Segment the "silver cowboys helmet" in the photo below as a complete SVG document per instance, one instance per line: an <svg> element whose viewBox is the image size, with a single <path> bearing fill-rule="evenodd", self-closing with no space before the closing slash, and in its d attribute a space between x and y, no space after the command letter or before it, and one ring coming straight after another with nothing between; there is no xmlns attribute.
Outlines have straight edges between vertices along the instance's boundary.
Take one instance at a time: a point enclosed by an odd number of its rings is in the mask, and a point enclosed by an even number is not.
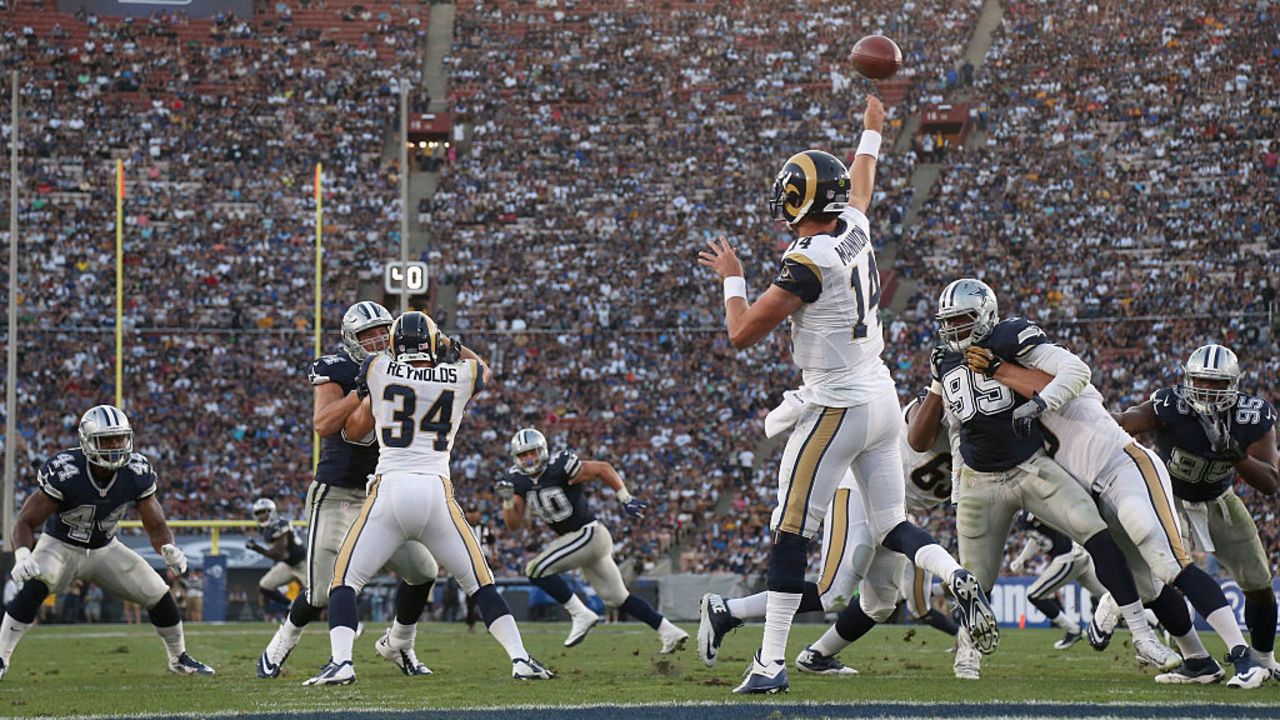
<svg viewBox="0 0 1280 720"><path fill-rule="evenodd" d="M341 324L342 344L354 361L361 362L369 355L386 350L389 345L389 336L385 337L359 339L359 334L367 330L379 327L390 327L394 319L387 309L378 303L370 301L362 301L351 306L344 315Z"/></svg>
<svg viewBox="0 0 1280 720"><path fill-rule="evenodd" d="M1209 344L1197 348L1190 356L1184 366L1183 389L1185 398L1196 412L1207 415L1229 410L1235 406L1238 395L1238 384L1241 373L1237 357L1233 351L1221 345ZM1204 381L1217 383L1225 380L1225 387L1208 387Z"/></svg>
<svg viewBox="0 0 1280 720"><path fill-rule="evenodd" d="M120 468L129 462L133 447L133 430L125 413L112 405L98 405L86 412L80 421L78 431L81 447L89 462L95 465L112 470ZM105 440L123 437L123 442L104 443Z"/></svg>
<svg viewBox="0 0 1280 720"><path fill-rule="evenodd" d="M277 510L275 502L269 498L260 498L253 503L252 510L252 514L260 527L264 527L270 524L275 519Z"/></svg>
<svg viewBox="0 0 1280 720"><path fill-rule="evenodd" d="M526 428L518 431L512 438L510 442L510 453L518 470L527 475L537 475L547 466L549 455L546 437L536 429ZM536 451L536 457L531 459L521 457L531 451Z"/></svg>
<svg viewBox="0 0 1280 720"><path fill-rule="evenodd" d="M999 321L996 295L992 289L980 280L967 278L953 281L941 293L935 318L939 326L939 335L949 349L955 352L963 352L972 344L985 338Z"/></svg>

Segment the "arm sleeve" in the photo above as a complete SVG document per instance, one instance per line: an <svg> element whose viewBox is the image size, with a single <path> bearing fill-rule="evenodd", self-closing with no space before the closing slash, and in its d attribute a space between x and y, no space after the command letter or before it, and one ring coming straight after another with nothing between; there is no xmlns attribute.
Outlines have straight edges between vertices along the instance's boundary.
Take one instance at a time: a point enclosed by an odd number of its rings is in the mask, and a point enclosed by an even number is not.
<svg viewBox="0 0 1280 720"><path fill-rule="evenodd" d="M1053 411L1075 398L1088 386L1091 380L1091 371L1088 365L1076 355L1056 345L1042 344L1032 348L1019 361L1026 366L1043 371L1055 377L1039 394L1046 404L1047 411Z"/></svg>
<svg viewBox="0 0 1280 720"><path fill-rule="evenodd" d="M581 469L581 462L576 454L571 452L566 452L563 461L564 472L569 479L575 478Z"/></svg>
<svg viewBox="0 0 1280 720"><path fill-rule="evenodd" d="M813 261L806 257L797 253L793 253L784 257L778 273L772 283L777 286L800 297L804 302L809 303L816 301L821 293L822 287L821 270Z"/></svg>

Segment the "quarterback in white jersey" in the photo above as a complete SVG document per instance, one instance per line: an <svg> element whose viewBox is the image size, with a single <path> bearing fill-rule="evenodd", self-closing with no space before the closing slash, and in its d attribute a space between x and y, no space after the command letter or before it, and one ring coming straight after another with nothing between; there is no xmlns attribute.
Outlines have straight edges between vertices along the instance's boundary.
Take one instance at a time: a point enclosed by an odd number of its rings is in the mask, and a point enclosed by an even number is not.
<svg viewBox="0 0 1280 720"><path fill-rule="evenodd" d="M925 532L906 520L901 465L899 407L892 379L881 357L883 341L879 318L880 286L868 220L885 111L878 99L868 96L863 133L850 171L837 157L820 150L807 150L789 157L774 180L770 208L773 219L783 221L793 238L771 286L753 304L748 301L742 264L728 240L720 237L699 254L699 263L714 270L723 282L728 338L737 349L756 344L788 318L791 322L792 353L805 381L797 399L804 405L788 440L779 469L778 503L772 517L773 542L769 558L767 618L761 647L737 693L775 693L788 689L784 654L792 618L802 601L808 544L817 533L843 476L852 468L857 481L873 542L903 555L947 580L961 608L961 618L985 651L994 651L999 638L995 617L978 582ZM858 614L857 603L845 610Z"/></svg>
<svg viewBox="0 0 1280 720"><path fill-rule="evenodd" d="M1223 638L1237 673L1228 683L1232 687L1256 688L1271 675L1248 646L1220 585L1191 561L1183 547L1168 471L1158 455L1135 441L1104 407L1101 394L1089 383L1076 396L1054 410L1039 414L1050 456L1098 499L1103 517L1131 567L1140 596L1178 643L1184 665L1157 677L1158 682L1183 684L1212 682L1222 677L1222 669L1208 654L1194 628L1183 596ZM976 345L969 348L965 361L971 369L1033 398L1054 378L1046 372L1023 367ZM1089 641L1099 650L1105 648L1117 619L1114 612L1097 612L1089 627ZM1099 608L1112 607L1105 601Z"/></svg>
<svg viewBox="0 0 1280 720"><path fill-rule="evenodd" d="M528 655L509 608L493 586L493 577L483 553L454 498L449 473L450 450L468 402L489 377L488 368L477 355L441 335L430 317L420 312L409 312L396 319L391 330L391 355L379 354L366 357L358 377L358 392L364 401L345 423L348 437L365 437L373 431L380 446L379 461L360 514L348 532L336 560L329 596L331 660L307 685L342 685L356 681L351 656L357 622L356 595L400 546L409 541L421 542L476 602L493 636L503 645L512 660L513 678L544 679L552 674Z"/></svg>

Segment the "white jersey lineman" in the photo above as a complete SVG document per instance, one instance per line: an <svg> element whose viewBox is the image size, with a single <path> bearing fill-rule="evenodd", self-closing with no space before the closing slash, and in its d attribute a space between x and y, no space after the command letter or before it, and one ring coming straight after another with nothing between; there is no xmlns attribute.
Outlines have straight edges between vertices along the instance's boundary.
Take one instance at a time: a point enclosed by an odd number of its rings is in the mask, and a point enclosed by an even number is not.
<svg viewBox="0 0 1280 720"><path fill-rule="evenodd" d="M379 461L362 511L345 538L335 564L333 586L347 585L358 591L374 576L400 545L409 540L419 540L442 563L468 595L494 580L481 549L454 498L449 475L450 450L467 404L482 383L483 369L475 359L420 368L397 362L385 354L372 359L366 375L375 430L380 447Z"/></svg>
<svg viewBox="0 0 1280 720"><path fill-rule="evenodd" d="M1165 583L1170 583L1190 561L1183 547L1178 519L1174 511L1171 483L1167 469L1156 453L1138 443L1118 425L1104 406L1100 393L1090 384L1079 395L1056 410L1041 416L1050 455L1083 486L1102 502L1102 514L1129 562L1141 597L1145 602L1155 599Z"/></svg>

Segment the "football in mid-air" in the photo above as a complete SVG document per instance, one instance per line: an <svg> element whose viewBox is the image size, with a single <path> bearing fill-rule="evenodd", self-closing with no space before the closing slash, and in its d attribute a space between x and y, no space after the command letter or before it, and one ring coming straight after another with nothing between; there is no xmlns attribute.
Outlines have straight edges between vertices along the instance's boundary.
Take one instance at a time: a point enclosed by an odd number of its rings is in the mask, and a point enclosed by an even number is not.
<svg viewBox="0 0 1280 720"><path fill-rule="evenodd" d="M874 80L882 80L892 77L902 65L903 57L900 49L892 40L882 35L871 35L858 40L852 51L851 58L853 66L861 75Z"/></svg>

